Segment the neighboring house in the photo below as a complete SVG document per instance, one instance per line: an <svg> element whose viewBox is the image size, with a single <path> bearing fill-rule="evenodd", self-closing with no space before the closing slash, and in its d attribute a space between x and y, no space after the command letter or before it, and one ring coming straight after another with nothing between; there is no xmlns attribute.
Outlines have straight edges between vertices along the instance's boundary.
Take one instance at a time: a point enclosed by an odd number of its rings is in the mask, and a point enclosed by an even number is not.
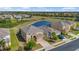
<svg viewBox="0 0 79 59"><path fill-rule="evenodd" d="M23 17L26 18L31 18L31 15L25 14L23 14Z"/></svg>
<svg viewBox="0 0 79 59"><path fill-rule="evenodd" d="M5 42L5 46L8 47L11 45L10 38L10 34L8 29L0 28L0 40L4 40Z"/></svg>
<svg viewBox="0 0 79 59"><path fill-rule="evenodd" d="M2 16L4 16L4 19L13 19L13 16L8 14Z"/></svg>
<svg viewBox="0 0 79 59"><path fill-rule="evenodd" d="M22 15L14 15L14 18L17 19L21 20L23 18Z"/></svg>
<svg viewBox="0 0 79 59"><path fill-rule="evenodd" d="M77 28L76 27L76 23L72 21L64 21L64 23L66 23L73 29Z"/></svg>
<svg viewBox="0 0 79 59"><path fill-rule="evenodd" d="M25 14L4 14L0 15L0 17L1 21L3 19L14 19L14 18L19 20L24 19L26 20L26 18L31 18L31 15Z"/></svg>
<svg viewBox="0 0 79 59"><path fill-rule="evenodd" d="M4 16L2 15L0 15L0 20L4 20Z"/></svg>
<svg viewBox="0 0 79 59"><path fill-rule="evenodd" d="M79 27L76 28L74 29L79 31Z"/></svg>
<svg viewBox="0 0 79 59"><path fill-rule="evenodd" d="M76 23L71 21L56 21L58 22L53 22L53 28L54 28L61 31L65 32L69 32L71 28L75 29L76 27Z"/></svg>

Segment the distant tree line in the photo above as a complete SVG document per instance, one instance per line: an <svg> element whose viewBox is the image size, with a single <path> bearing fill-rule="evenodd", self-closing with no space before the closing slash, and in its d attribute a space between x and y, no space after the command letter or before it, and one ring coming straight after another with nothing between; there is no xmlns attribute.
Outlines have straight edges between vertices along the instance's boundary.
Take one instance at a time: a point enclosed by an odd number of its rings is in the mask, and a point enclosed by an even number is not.
<svg viewBox="0 0 79 59"><path fill-rule="evenodd" d="M0 12L0 14L29 14L35 16L48 16L61 17L79 17L79 12L35 12L27 11L29 12L23 11L9 11L7 12Z"/></svg>

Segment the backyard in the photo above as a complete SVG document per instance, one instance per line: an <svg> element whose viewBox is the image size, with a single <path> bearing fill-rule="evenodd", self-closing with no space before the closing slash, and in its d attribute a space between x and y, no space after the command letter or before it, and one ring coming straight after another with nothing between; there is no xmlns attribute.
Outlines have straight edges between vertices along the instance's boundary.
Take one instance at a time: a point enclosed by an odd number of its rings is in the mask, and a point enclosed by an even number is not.
<svg viewBox="0 0 79 59"><path fill-rule="evenodd" d="M23 24L25 22L34 21L43 20L47 20L52 22L57 21L64 21L60 19L62 18L60 17L61 18L57 17L59 18L55 17L51 17L39 16L32 16L32 18L28 18L20 20L14 19L10 19L0 20L0 27L7 28L15 27L16 26L20 24ZM72 19L74 19L73 17ZM79 24L79 23L78 22L78 24Z"/></svg>
<svg viewBox="0 0 79 59"><path fill-rule="evenodd" d="M16 26L20 24L22 24L26 22L30 22L32 20L26 20L28 19L24 20L11 19L4 19L6 20L1 20L0 23L0 27L3 28L11 28Z"/></svg>

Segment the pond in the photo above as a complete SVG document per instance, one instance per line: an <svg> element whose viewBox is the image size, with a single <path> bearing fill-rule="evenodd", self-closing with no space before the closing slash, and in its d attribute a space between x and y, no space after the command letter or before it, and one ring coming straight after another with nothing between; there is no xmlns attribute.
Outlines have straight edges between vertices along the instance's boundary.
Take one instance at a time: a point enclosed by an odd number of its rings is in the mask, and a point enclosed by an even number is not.
<svg viewBox="0 0 79 59"><path fill-rule="evenodd" d="M39 21L34 23L31 25L38 27L42 26L46 26L51 27L51 22L47 21Z"/></svg>

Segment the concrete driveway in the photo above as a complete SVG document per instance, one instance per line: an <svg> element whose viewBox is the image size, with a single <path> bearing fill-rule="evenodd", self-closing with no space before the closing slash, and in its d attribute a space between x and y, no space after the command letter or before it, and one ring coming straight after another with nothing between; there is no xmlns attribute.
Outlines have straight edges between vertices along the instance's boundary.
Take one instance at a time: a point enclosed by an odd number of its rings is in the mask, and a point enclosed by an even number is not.
<svg viewBox="0 0 79 59"><path fill-rule="evenodd" d="M42 36L39 36L37 39L38 43L40 43L43 47L45 50L49 50L52 49L52 45L51 45L46 41L44 40Z"/></svg>

